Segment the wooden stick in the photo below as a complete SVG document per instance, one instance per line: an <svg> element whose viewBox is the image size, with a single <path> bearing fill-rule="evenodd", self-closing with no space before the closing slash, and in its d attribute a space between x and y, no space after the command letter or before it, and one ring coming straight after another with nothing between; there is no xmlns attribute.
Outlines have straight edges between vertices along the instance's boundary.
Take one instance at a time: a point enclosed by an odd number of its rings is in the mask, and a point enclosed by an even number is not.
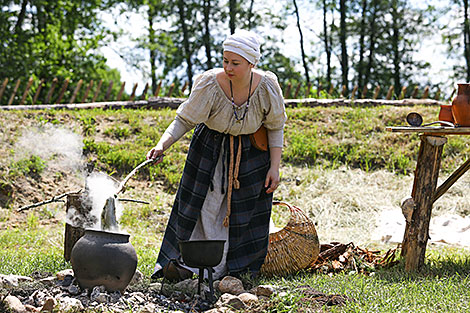
<svg viewBox="0 0 470 313"><path fill-rule="evenodd" d="M95 81L91 80L81 100L81 103L85 103L88 96L89 92L91 89L93 85L94 82Z"/></svg>
<svg viewBox="0 0 470 313"><path fill-rule="evenodd" d="M181 94L185 94L184 93L189 84L187 80L181 90Z"/></svg>
<svg viewBox="0 0 470 313"><path fill-rule="evenodd" d="M440 98L441 91L439 87L438 88L435 96L435 100L439 100ZM455 92L454 90L453 94Z"/></svg>
<svg viewBox="0 0 470 313"><path fill-rule="evenodd" d="M393 95L394 90L394 86L393 85L389 87L386 97L386 100L391 100L391 99Z"/></svg>
<svg viewBox="0 0 470 313"><path fill-rule="evenodd" d="M124 198L119 198L116 200L124 202L132 202L146 204L150 204L149 202L141 200L130 199Z"/></svg>
<svg viewBox="0 0 470 313"><path fill-rule="evenodd" d="M294 98L297 99L298 97L299 92L301 87L301 83L299 82L296 89L294 94Z"/></svg>
<svg viewBox="0 0 470 313"><path fill-rule="evenodd" d="M0 101L2 97L4 92L9 80L8 78L5 78L0 89Z"/></svg>
<svg viewBox="0 0 470 313"><path fill-rule="evenodd" d="M92 102L95 102L100 92L101 87L103 82L103 80L100 80L96 89L94 95L92 99Z"/></svg>
<svg viewBox="0 0 470 313"><path fill-rule="evenodd" d="M429 86L426 86L424 90L423 94L421 98L423 99L427 99L429 96Z"/></svg>
<svg viewBox="0 0 470 313"><path fill-rule="evenodd" d="M79 91L80 90L83 83L83 79L80 79L75 89L69 102L70 103L74 103L74 102Z"/></svg>
<svg viewBox="0 0 470 313"><path fill-rule="evenodd" d="M334 85L332 84L330 84L330 87L328 93L329 97L330 95L331 97L334 91Z"/></svg>
<svg viewBox="0 0 470 313"><path fill-rule="evenodd" d="M38 98L43 86L44 86L44 81L46 80L42 79L41 80L38 85L38 87L35 94L33 99L32 104L33 105L35 104Z"/></svg>
<svg viewBox="0 0 470 313"><path fill-rule="evenodd" d="M123 82L121 85L120 89L118 93L117 99L115 100L120 101L122 97L122 96L125 86L126 82Z"/></svg>
<svg viewBox="0 0 470 313"><path fill-rule="evenodd" d="M8 105L11 105L13 101L17 91L21 82L21 81L22 80L18 79L13 91L13 92L8 103Z"/></svg>
<svg viewBox="0 0 470 313"><path fill-rule="evenodd" d="M136 82L133 87L133 89L130 97L130 101L133 101L135 97L136 90L138 85Z"/></svg>
<svg viewBox="0 0 470 313"><path fill-rule="evenodd" d="M154 93L154 96L157 97L158 97L161 87L162 83L162 80L160 80L158 84Z"/></svg>
<svg viewBox="0 0 470 313"><path fill-rule="evenodd" d="M435 194L434 192L433 201L434 202L442 196L458 179L470 169L470 158L453 173L449 176L449 178L437 188Z"/></svg>
<svg viewBox="0 0 470 313"><path fill-rule="evenodd" d="M63 200L60 200L70 194L79 193L81 192L81 188L78 192L70 192L64 193L58 196L53 196L51 199L35 203L30 205L24 206L18 209L17 208L17 212L21 212L27 210L47 204L54 202L63 202Z"/></svg>
<svg viewBox="0 0 470 313"><path fill-rule="evenodd" d="M144 89L141 95L140 100L145 100L146 98L149 85L149 83L146 83L144 87Z"/></svg>
<svg viewBox="0 0 470 313"><path fill-rule="evenodd" d="M419 91L418 86L415 86L415 87L411 96L411 98L417 98L418 93Z"/></svg>
<svg viewBox="0 0 470 313"><path fill-rule="evenodd" d="M378 95L380 91L381 87L378 85L377 85L374 91L373 100L374 98L374 100L378 98Z"/></svg>
<svg viewBox="0 0 470 313"><path fill-rule="evenodd" d="M113 85L113 81L110 81L110 82L108 86L107 91L105 95L104 101L108 101L109 98L111 94Z"/></svg>
<svg viewBox="0 0 470 313"><path fill-rule="evenodd" d="M368 91L368 89L367 85L364 85L361 96L362 99L365 99Z"/></svg>
<svg viewBox="0 0 470 313"><path fill-rule="evenodd" d="M29 90L30 89L33 82L33 77L30 77L28 81L27 85L20 102L20 105L23 105L25 101L28 94Z"/></svg>
<svg viewBox="0 0 470 313"><path fill-rule="evenodd" d="M400 94L399 97L400 100L404 99L406 94L407 87L405 86L403 86Z"/></svg>
<svg viewBox="0 0 470 313"><path fill-rule="evenodd" d="M310 97L311 87L312 86L311 82L309 82L306 89L305 94L305 98L309 98Z"/></svg>
<svg viewBox="0 0 470 313"><path fill-rule="evenodd" d="M68 86L70 80L68 77L64 82L64 83L59 93L59 96L56 102L56 104L61 103L63 97Z"/></svg>
<svg viewBox="0 0 470 313"><path fill-rule="evenodd" d="M355 99L355 95L358 89L358 85L356 85L353 87L353 91L351 93L351 100L354 100Z"/></svg>
<svg viewBox="0 0 470 313"><path fill-rule="evenodd" d="M53 80L46 97L46 102L47 104L51 103L50 100L52 96L54 90L58 81L59 80L55 77Z"/></svg>
<svg viewBox="0 0 470 313"><path fill-rule="evenodd" d="M167 96L167 97L171 97L172 93L173 95L174 86L175 88L175 83L172 83L170 86Z"/></svg>

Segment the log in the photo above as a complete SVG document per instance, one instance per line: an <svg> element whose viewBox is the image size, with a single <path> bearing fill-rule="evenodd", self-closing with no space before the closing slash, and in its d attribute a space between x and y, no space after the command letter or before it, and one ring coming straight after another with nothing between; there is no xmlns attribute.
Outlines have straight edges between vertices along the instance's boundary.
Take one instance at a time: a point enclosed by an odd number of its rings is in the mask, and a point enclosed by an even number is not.
<svg viewBox="0 0 470 313"><path fill-rule="evenodd" d="M131 101L96 102L86 103L64 104L53 104L33 105L35 106L28 105L18 106L20 105L0 106L0 110L38 110L61 109L67 109L71 110L100 108L101 109L119 109L123 108L136 109L140 108L155 109L168 108L175 109L187 99L183 98L152 97L147 100Z"/></svg>
<svg viewBox="0 0 470 313"><path fill-rule="evenodd" d="M412 99L394 100L372 99L358 99L352 100L339 98L335 99L319 99L309 98L307 99L285 99L286 106L291 107L296 107L301 104L303 106L311 107L322 106L349 106L353 104L356 106L368 106L370 107L386 105L397 106L412 106L416 105L433 106L437 106L445 103L443 102L431 99Z"/></svg>
<svg viewBox="0 0 470 313"><path fill-rule="evenodd" d="M434 197L439 173L441 157L444 144L447 142L447 138L443 137L420 135L421 141L413 184L412 197L415 203L415 208L412 214L411 220L406 226L402 247L402 254L405 258L405 271L411 271L419 270L423 266L427 242L429 237L429 225Z"/></svg>

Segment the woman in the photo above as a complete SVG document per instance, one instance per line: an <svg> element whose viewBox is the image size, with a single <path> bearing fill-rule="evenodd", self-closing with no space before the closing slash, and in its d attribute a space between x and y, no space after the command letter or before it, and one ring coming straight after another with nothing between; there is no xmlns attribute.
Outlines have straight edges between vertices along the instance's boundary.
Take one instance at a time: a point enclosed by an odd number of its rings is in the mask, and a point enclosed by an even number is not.
<svg viewBox="0 0 470 313"><path fill-rule="evenodd" d="M255 34L247 31L239 31L227 38L223 45L223 69L209 70L196 78L190 96L178 109L176 118L162 136L157 145L147 153L147 159L156 159L191 128L196 127L189 149L185 166L152 278L164 276L175 280L187 278L192 275L182 263L177 242L184 240L226 240L222 261L215 269L214 279L226 274L237 275L248 272L255 276L259 271L267 252L269 225L272 203L272 193L278 187L280 179L279 172L283 139L283 129L286 119L285 108L280 87L274 74L254 69L260 57L260 45ZM257 131L263 124L267 130L269 151L259 150L252 145L248 135ZM162 162L160 157L156 163Z"/></svg>

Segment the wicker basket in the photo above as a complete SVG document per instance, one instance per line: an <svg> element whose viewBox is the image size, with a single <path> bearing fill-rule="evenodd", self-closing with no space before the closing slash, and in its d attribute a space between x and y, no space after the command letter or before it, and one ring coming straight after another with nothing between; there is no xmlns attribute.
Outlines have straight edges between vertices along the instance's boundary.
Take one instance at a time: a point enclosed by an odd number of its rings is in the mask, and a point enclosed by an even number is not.
<svg viewBox="0 0 470 313"><path fill-rule="evenodd" d="M320 247L318 238L313 221L299 208L284 202L279 202L275 201L272 205L283 205L289 208L291 215L289 221L285 227L278 231L269 235L269 240L268 251L264 263L261 268L261 273L266 276L281 276L291 274L306 268L318 258Z"/></svg>

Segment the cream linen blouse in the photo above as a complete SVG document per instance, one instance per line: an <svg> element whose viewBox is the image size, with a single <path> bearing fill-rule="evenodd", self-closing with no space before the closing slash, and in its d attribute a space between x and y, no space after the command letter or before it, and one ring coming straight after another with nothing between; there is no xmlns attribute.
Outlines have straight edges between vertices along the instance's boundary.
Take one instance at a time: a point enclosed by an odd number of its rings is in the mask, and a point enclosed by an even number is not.
<svg viewBox="0 0 470 313"><path fill-rule="evenodd" d="M283 147L283 128L287 118L281 89L275 74L269 71L263 71L258 69L254 70L261 75L261 80L250 98L250 104L244 120L237 121L234 114L231 100L224 93L216 78L216 74L224 70L220 68L206 71L195 79L189 98L178 107L175 119L166 131L176 140L198 124L203 123L212 129L221 133L230 134L235 136L254 133L263 123L268 131L269 147ZM236 107L238 118L243 116L247 104L246 102Z"/></svg>

